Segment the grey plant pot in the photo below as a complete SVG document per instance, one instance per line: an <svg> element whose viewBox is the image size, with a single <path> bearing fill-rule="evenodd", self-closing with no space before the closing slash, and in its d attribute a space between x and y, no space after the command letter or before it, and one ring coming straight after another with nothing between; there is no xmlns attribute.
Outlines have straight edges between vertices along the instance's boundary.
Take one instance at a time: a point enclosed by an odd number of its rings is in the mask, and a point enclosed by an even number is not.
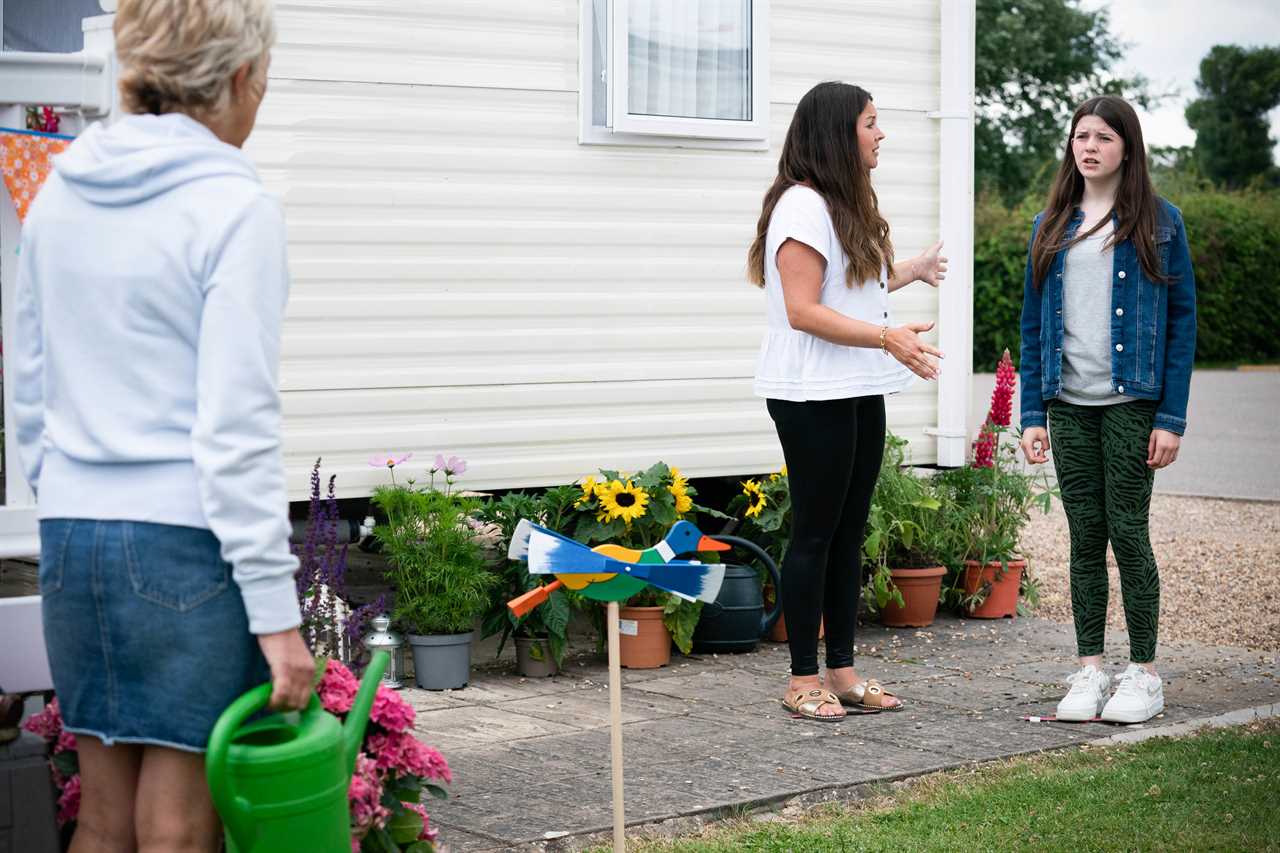
<svg viewBox="0 0 1280 853"><path fill-rule="evenodd" d="M547 677L556 675L558 671L556 662L551 652L548 640L544 638L526 637L514 637L517 654L517 670L520 675L526 677ZM536 646L541 649L541 659L535 659L533 650Z"/></svg>
<svg viewBox="0 0 1280 853"><path fill-rule="evenodd" d="M411 647L414 661L415 681L418 687L430 690L460 689L466 686L469 680L471 641L475 632L468 632L460 634L438 635L408 635L407 639Z"/></svg>

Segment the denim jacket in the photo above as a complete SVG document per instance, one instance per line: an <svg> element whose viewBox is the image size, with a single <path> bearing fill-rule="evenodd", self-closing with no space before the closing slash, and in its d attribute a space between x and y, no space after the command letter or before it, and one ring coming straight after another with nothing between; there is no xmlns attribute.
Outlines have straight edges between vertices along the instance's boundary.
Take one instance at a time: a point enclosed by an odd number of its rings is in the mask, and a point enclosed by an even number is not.
<svg viewBox="0 0 1280 853"><path fill-rule="evenodd" d="M1151 281L1143 270L1131 239L1115 246L1113 256L1111 331L1112 350L1111 369L1113 390L1118 394L1158 401L1153 427L1182 435L1186 426L1186 413L1196 342L1196 303L1194 275L1181 211L1161 198L1155 240L1162 272L1171 277L1168 285ZM1030 251L1043 214L1034 219L1025 275L1021 330L1021 428L1045 427L1047 402L1060 396L1063 334L1063 274L1066 250L1058 252L1043 283L1035 288ZM1066 240L1074 236L1084 217L1077 208L1065 231Z"/></svg>

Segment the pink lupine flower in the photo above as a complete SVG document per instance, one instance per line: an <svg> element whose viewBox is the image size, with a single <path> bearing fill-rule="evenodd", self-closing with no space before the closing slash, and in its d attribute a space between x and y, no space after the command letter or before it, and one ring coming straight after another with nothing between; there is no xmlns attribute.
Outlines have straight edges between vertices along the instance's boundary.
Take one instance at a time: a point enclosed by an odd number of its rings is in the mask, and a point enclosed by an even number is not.
<svg viewBox="0 0 1280 853"><path fill-rule="evenodd" d="M350 710L359 686L358 682L348 668L338 661L331 659L326 662L326 671L319 684L317 690L323 707L331 713L344 714Z"/></svg>
<svg viewBox="0 0 1280 853"><path fill-rule="evenodd" d="M60 827L73 820L77 820L80 802L80 774L70 777L57 800L59 809L56 818L57 822Z"/></svg>
<svg viewBox="0 0 1280 853"><path fill-rule="evenodd" d="M376 693L370 716L371 720L390 732L404 732L412 726L415 718L415 712L412 706L400 698L398 694L386 687L380 685Z"/></svg>
<svg viewBox="0 0 1280 853"><path fill-rule="evenodd" d="M1008 349L1005 349L997 370L995 386L993 391L989 417L993 423L1007 428L1011 424L1013 392L1016 386L1016 375Z"/></svg>
<svg viewBox="0 0 1280 853"><path fill-rule="evenodd" d="M398 465L402 464L412 458L413 454L412 451L398 456L394 454L382 454L371 457L368 464L372 467L378 468L385 467L393 469Z"/></svg>
<svg viewBox="0 0 1280 853"><path fill-rule="evenodd" d="M993 428L989 418L984 424L977 438L973 443L974 455L973 468L993 468L998 435Z"/></svg>

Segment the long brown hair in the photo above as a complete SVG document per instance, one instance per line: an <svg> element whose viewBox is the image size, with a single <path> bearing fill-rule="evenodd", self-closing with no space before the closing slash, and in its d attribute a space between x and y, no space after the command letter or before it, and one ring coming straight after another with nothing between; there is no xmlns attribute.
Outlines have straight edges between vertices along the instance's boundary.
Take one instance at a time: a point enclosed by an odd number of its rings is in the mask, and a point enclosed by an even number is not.
<svg viewBox="0 0 1280 853"><path fill-rule="evenodd" d="M777 176L765 195L756 235L748 254L748 277L755 285L764 286L766 242L769 222L777 202L788 188L803 183L812 187L827 203L842 249L849 260L845 273L847 285L879 277L881 265L893 266L893 251L887 222L879 213L877 196L871 184L868 168L863 164L857 141L858 118L872 98L866 90L854 85L837 82L824 82L813 87L798 103L781 150Z"/></svg>
<svg viewBox="0 0 1280 853"><path fill-rule="evenodd" d="M1152 281L1166 283L1170 280L1161 270L1154 239L1159 207L1158 200L1150 179L1141 127L1137 114L1125 100L1116 96L1107 95L1091 98L1078 107L1072 118L1063 158L1055 177L1031 252L1034 284L1038 289L1047 276L1057 253L1088 237L1110 221L1107 216L1086 232L1076 234L1072 240L1065 241L1065 232L1076 207L1082 199L1085 181L1076 164L1072 144L1077 125L1084 116L1096 115L1116 132L1124 143L1125 159L1121 166L1122 174L1113 209L1117 222L1115 230L1108 240L1109 247L1132 239L1142 269Z"/></svg>

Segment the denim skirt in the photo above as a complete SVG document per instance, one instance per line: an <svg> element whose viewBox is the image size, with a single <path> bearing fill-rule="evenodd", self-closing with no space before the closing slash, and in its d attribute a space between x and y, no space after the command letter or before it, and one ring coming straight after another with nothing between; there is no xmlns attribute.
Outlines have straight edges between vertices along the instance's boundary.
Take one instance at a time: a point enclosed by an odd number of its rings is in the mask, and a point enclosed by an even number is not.
<svg viewBox="0 0 1280 853"><path fill-rule="evenodd" d="M138 522L76 519L42 519L39 576L45 640L55 689L67 730L96 737L106 743L142 743L203 753L215 721L231 701L251 687L269 680L269 671L255 637L249 633L247 616L229 564L221 558L218 539L207 529Z"/></svg>

